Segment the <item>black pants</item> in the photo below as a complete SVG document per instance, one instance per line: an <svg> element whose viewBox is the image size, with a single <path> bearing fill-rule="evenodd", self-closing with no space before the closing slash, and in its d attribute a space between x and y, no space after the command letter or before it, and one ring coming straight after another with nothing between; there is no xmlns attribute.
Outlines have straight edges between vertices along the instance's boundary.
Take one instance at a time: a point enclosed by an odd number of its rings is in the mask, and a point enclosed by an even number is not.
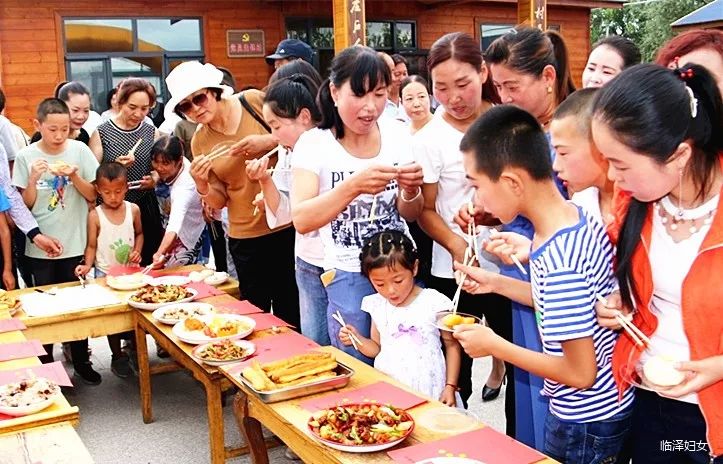
<svg viewBox="0 0 723 464"><path fill-rule="evenodd" d="M28 267L31 281L27 282L29 286L36 286L57 284L76 280L74 271L76 266L80 263L82 256L73 257L60 259L41 259L25 257L25 261ZM73 366L84 364L89 361L88 346L88 339L70 342ZM48 354L40 357L41 362L46 363L53 361L53 344L43 345Z"/></svg>
<svg viewBox="0 0 723 464"><path fill-rule="evenodd" d="M300 316L297 287L295 277L295 259L294 255L295 231L293 227L288 228L260 237L244 239L229 238L229 250L236 268L238 276L241 299L246 299L263 310L269 311L273 305L274 313L288 323L298 328L300 327Z"/></svg>
<svg viewBox="0 0 723 464"><path fill-rule="evenodd" d="M17 227L12 231L13 239L13 259L14 257L13 267L16 279L19 275L26 284L26 285L30 285L31 277L27 264L25 254L25 249L27 238Z"/></svg>
<svg viewBox="0 0 723 464"><path fill-rule="evenodd" d="M422 283L426 287L430 287L431 280L432 278L431 273L432 253L433 241L419 226L417 222L408 222L410 233L416 245L418 253L419 265L416 280Z"/></svg>
<svg viewBox="0 0 723 464"><path fill-rule="evenodd" d="M152 192L141 197L136 204L139 206L143 231L143 245L141 251L141 265L145 266L153 263L153 256L157 251L161 243L164 234L164 230L162 225L159 206L155 194Z"/></svg>
<svg viewBox="0 0 723 464"><path fill-rule="evenodd" d="M226 239L224 229L221 221L214 221L206 225L209 234L211 246L213 252L215 263L216 271L223 272L228 272L226 246Z"/></svg>
<svg viewBox="0 0 723 464"><path fill-rule="evenodd" d="M706 442L706 423L698 405L662 397L653 392L637 389L635 398L632 427L629 441L631 446L633 464L708 464L710 460L708 444ZM719 456L713 461L717 464L723 463L723 456Z"/></svg>
<svg viewBox="0 0 723 464"><path fill-rule="evenodd" d="M461 292L458 308L460 312L471 314L480 317L484 316L491 328L499 335L508 341L512 341L512 329L511 306L510 300L497 294L473 295ZM505 363L507 383L505 398L506 431L509 436L514 436L515 415L514 404L514 388L513 365ZM462 358L459 381L460 394L466 406L472 391L472 358L464 354ZM447 279L432 276L430 287L452 299L458 285L454 279Z"/></svg>

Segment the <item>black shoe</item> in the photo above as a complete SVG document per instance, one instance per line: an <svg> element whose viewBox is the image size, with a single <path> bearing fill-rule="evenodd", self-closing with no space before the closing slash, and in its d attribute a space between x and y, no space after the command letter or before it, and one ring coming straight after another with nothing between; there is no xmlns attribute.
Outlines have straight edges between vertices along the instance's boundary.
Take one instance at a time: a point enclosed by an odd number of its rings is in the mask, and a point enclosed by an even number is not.
<svg viewBox="0 0 723 464"><path fill-rule="evenodd" d="M156 348L156 353L159 358L169 358L171 354L159 345L157 345Z"/></svg>
<svg viewBox="0 0 723 464"><path fill-rule="evenodd" d="M82 382L88 385L99 385L102 379L99 373L92 369L90 361L84 363L78 364L74 366L75 371L74 376L79 378Z"/></svg>
<svg viewBox="0 0 723 464"><path fill-rule="evenodd" d="M120 378L126 378L132 375L129 358L125 353L121 355L112 357L111 366L111 370L114 374Z"/></svg>
<svg viewBox="0 0 723 464"><path fill-rule="evenodd" d="M482 394L482 398L483 402L487 402L496 399L499 395L501 391L502 386L506 383L507 378L504 376L498 388L494 388L490 387L485 384L483 388Z"/></svg>

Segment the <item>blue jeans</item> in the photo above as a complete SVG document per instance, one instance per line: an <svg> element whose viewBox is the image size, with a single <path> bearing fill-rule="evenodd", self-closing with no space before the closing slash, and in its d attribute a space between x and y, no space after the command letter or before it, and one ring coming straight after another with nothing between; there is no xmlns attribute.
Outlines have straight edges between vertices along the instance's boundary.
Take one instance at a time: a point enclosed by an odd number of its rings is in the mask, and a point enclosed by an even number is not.
<svg viewBox="0 0 723 464"><path fill-rule="evenodd" d="M326 346L331 344L326 317L326 311L328 304L326 292L320 278L324 270L297 257L296 262L295 276L299 293L300 324L302 334L310 338L320 345Z"/></svg>
<svg viewBox="0 0 723 464"><path fill-rule="evenodd" d="M369 337L371 321L370 315L360 309L363 297L376 293L367 277L358 272L353 273L340 270L336 270L335 277L326 287L326 291L329 303L327 309L327 326L332 345L344 351L354 357L370 365L374 364L373 360L356 351L352 346L345 346L340 342L338 335L341 325L331 316L338 310L341 314L345 323L353 326L365 337Z"/></svg>
<svg viewBox="0 0 723 464"><path fill-rule="evenodd" d="M570 464L614 464L628 434L631 427L632 411L631 407L606 420L586 423L567 422L562 421L552 414L548 414L545 423L545 454L563 463Z"/></svg>

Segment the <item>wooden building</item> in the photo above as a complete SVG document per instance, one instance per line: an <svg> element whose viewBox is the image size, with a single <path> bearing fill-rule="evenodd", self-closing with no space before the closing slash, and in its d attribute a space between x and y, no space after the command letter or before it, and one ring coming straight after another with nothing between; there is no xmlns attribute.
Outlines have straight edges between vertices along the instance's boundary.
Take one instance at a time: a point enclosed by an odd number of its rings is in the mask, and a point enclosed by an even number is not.
<svg viewBox="0 0 723 464"><path fill-rule="evenodd" d="M94 110L105 110L107 91L125 76L146 77L163 92L162 79L176 64L189 59L203 60L230 69L241 89L247 86L263 87L273 70L264 60L263 55L271 54L280 40L289 36L305 40L315 48L319 69L324 70L333 55L332 5L330 0L293 1L287 0L174 0L147 1L83 0L0 0L0 83L7 96L6 115L18 124L29 130L36 104L43 98L51 95L57 83L66 80L81 80L92 90ZM393 53L402 53L410 58L412 70L423 70L426 52L436 39L447 32L464 31L478 38L482 48L515 25L518 3L514 0L449 1L444 0L365 0L368 45ZM568 43L574 77L579 81L589 50L590 8L621 6L620 0L548 0L548 27L559 30Z"/></svg>

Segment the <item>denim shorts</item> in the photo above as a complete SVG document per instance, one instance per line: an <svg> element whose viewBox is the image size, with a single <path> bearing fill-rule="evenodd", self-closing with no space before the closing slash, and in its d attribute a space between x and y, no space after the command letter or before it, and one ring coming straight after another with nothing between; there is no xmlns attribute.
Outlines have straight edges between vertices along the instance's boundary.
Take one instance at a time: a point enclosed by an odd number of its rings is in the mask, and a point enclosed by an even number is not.
<svg viewBox="0 0 723 464"><path fill-rule="evenodd" d="M544 452L549 456L563 463L570 464L615 464L631 427L632 413L632 408L628 408L605 420L586 423L564 422L549 412L546 418L545 425Z"/></svg>

